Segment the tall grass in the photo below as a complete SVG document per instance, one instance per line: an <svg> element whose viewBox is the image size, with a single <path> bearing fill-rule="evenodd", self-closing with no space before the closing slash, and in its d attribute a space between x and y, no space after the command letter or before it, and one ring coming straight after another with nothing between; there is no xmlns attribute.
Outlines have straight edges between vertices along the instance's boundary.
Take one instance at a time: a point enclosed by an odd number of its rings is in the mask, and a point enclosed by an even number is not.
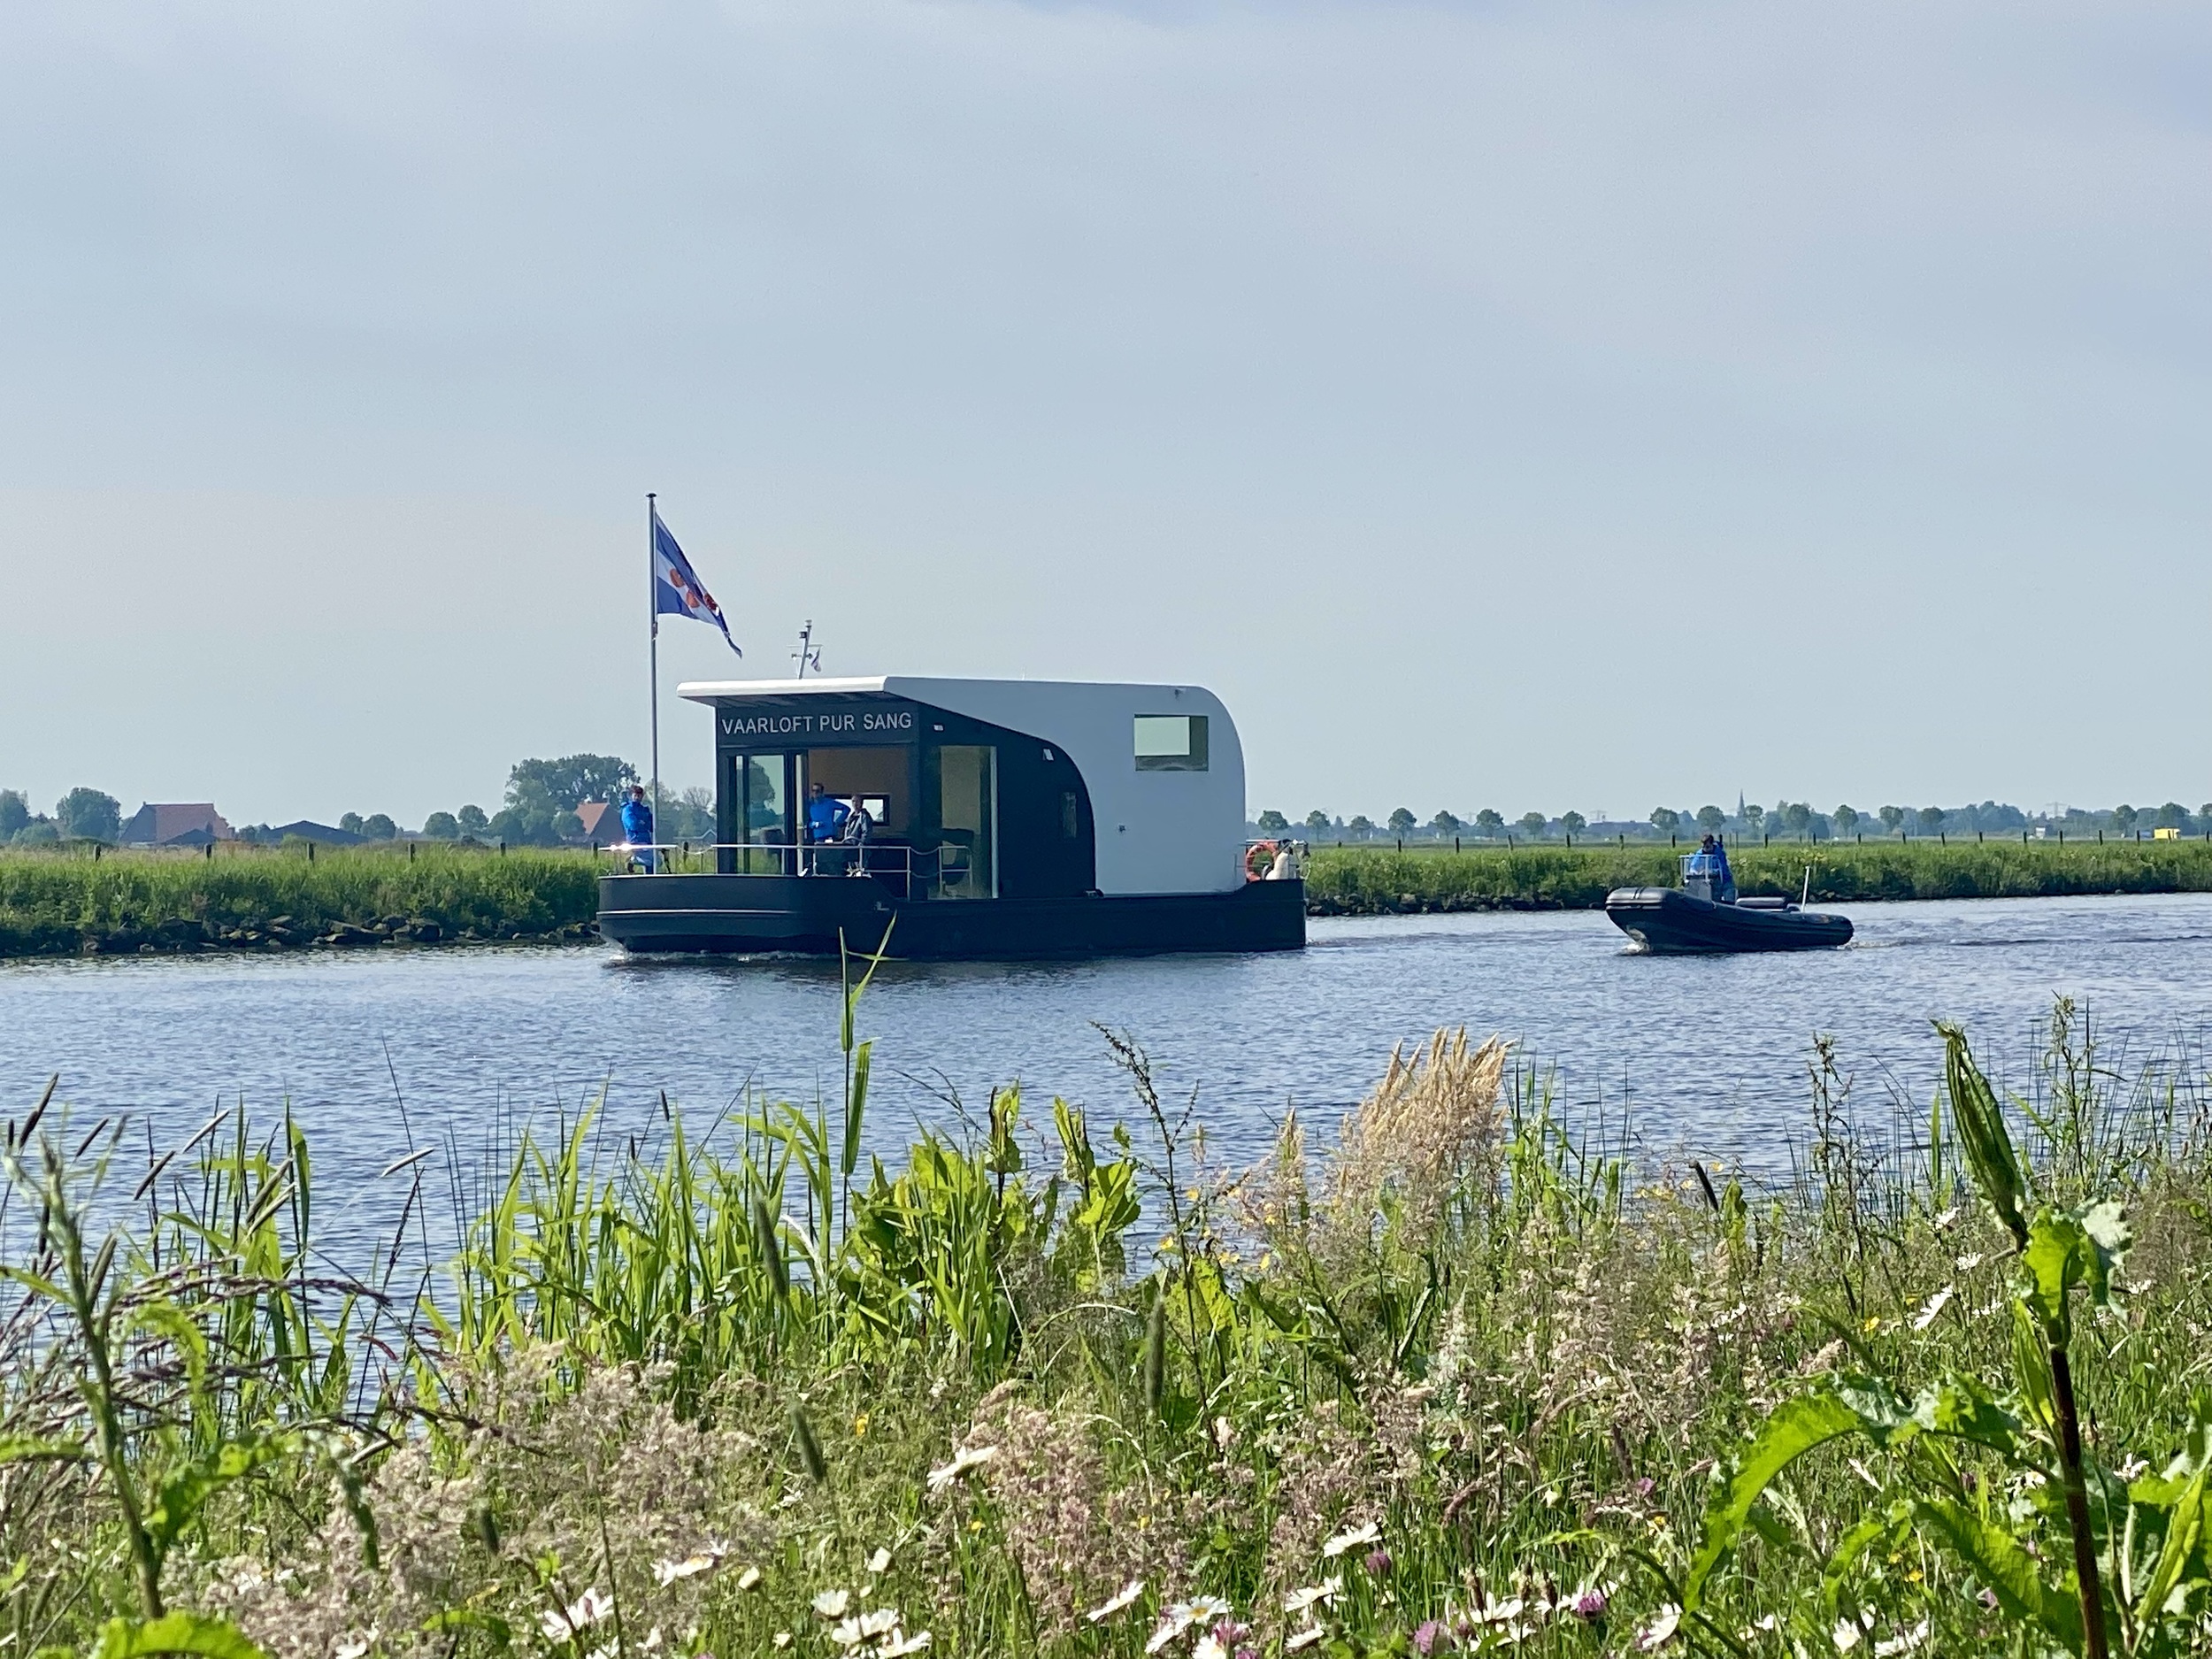
<svg viewBox="0 0 2212 1659"><path fill-rule="evenodd" d="M1250 1171L1210 1166L1187 1109L1158 1096L1141 1050L1117 1038L1138 1110L1112 1130L1002 1090L960 1135L925 1134L891 1165L857 1156L867 1094L849 983L846 1090L810 1108L752 1097L722 1118L622 1141L586 1118L517 1142L481 1187L456 1179L466 1242L452 1262L432 1262L408 1222L368 1261L320 1259L306 1138L223 1120L186 1154L143 1164L119 1125L69 1125L46 1102L7 1131L17 1207L0 1217L16 1286L0 1409L0 1602L19 1647L305 1655L915 1653L1100 1655L1686 1650L1718 1654L2090 1652L2095 1622L2066 1617L2091 1564L2116 1652L2212 1653L2201 1521L2212 1364L2212 1168L2202 1079L2174 1068L2122 1077L2063 1003L2023 1096L2001 1099L1955 1036L1946 1090L1916 1134L1859 1137L1840 1062L1823 1046L1795 1179L1764 1190L1717 1166L1642 1169L1558 1121L1539 1073L1456 1033L1397 1057L1337 1133L1286 1120L1272 1155Z"/></svg>
<svg viewBox="0 0 2212 1659"><path fill-rule="evenodd" d="M1797 898L1808 887L1811 899L1826 902L2212 891L2212 844L2200 841L2080 843L1955 842L1783 843L1730 849L1741 892ZM1410 910L1597 908L1617 886L1678 886L1678 849L1598 844L1586 848L1541 847L1400 852L1368 848L1325 848L1315 851L1307 871L1310 905L1319 914L1384 914Z"/></svg>
<svg viewBox="0 0 2212 1659"><path fill-rule="evenodd" d="M595 872L588 855L563 851L449 848L418 843L411 856L405 849L319 849L311 861L303 849L223 849L211 858L169 854L0 853L0 956L210 949L274 949L306 946L344 928L422 940L555 936L588 928L596 915ZM375 943L377 939L341 932L342 943Z"/></svg>

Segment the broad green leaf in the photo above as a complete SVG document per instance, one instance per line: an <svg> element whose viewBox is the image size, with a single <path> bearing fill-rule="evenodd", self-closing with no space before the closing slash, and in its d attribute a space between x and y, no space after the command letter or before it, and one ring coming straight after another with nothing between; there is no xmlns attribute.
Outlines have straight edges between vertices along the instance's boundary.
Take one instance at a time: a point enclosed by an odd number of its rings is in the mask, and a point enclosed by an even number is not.
<svg viewBox="0 0 2212 1659"><path fill-rule="evenodd" d="M208 1360L207 1343L203 1331L174 1303L163 1298L132 1310L127 1317L130 1327L152 1331L169 1339L186 1367L188 1394L196 1403L204 1398Z"/></svg>
<svg viewBox="0 0 2212 1659"><path fill-rule="evenodd" d="M1841 1586L1859 1559L1898 1525L1897 1511L1893 1510L1890 1515L1866 1518L1845 1533L1832 1553L1823 1571L1822 1603L1831 1624L1839 1617Z"/></svg>
<svg viewBox="0 0 2212 1659"><path fill-rule="evenodd" d="M16 1433L0 1433L0 1463L27 1461L88 1461L92 1454L82 1443L59 1439Z"/></svg>
<svg viewBox="0 0 2212 1659"><path fill-rule="evenodd" d="M2055 1400L2045 1334L2027 1299L2016 1297L2011 1303L2013 1362L2023 1404L2038 1425L2047 1433L2056 1424Z"/></svg>
<svg viewBox="0 0 2212 1659"><path fill-rule="evenodd" d="M266 1659L261 1650L229 1622L189 1612L173 1611L151 1621L134 1621L118 1617L106 1622L90 1659L139 1659L167 1655L199 1655L199 1659Z"/></svg>
<svg viewBox="0 0 2212 1659"><path fill-rule="evenodd" d="M1947 1045L1945 1076L1957 1139L1981 1193L2017 1244L2024 1244L2028 1233L2022 1209L2026 1188L1996 1094L1974 1059L1962 1028L1939 1022L1938 1028Z"/></svg>
<svg viewBox="0 0 2212 1659"><path fill-rule="evenodd" d="M1829 1440L1866 1428L1862 1411L1836 1388L1820 1391L1785 1402L1769 1417L1746 1449L1731 1463L1707 1510L1704 1537L1684 1586L1683 1606L1690 1611L1699 1607L1703 1584L1738 1537L1758 1495L1791 1462Z"/></svg>
<svg viewBox="0 0 2212 1659"><path fill-rule="evenodd" d="M2016 1620L2035 1622L2072 1652L2080 1652L2082 1632L2078 1605L2069 1594L2045 1586L2037 1563L2010 1534L1952 1499L1915 1499L1912 1507L1916 1519L1931 1531L1981 1579L2006 1614Z"/></svg>
<svg viewBox="0 0 2212 1659"><path fill-rule="evenodd" d="M2011 1457L2018 1455L2021 1425L2017 1417L1996 1402L1976 1379L1963 1375L1950 1377L1922 1392L1916 1399L1912 1418L1924 1431L1970 1440Z"/></svg>
<svg viewBox="0 0 2212 1659"><path fill-rule="evenodd" d="M855 1170L859 1151L871 1069L872 1040L861 1041L854 1052L841 1155L841 1174L849 1179Z"/></svg>
<svg viewBox="0 0 2212 1659"><path fill-rule="evenodd" d="M2200 1466L2173 1505L2160 1556L2143 1588L2136 1609L2139 1623L2153 1622L2163 1613L2203 1535L2207 1478L2212 1471Z"/></svg>
<svg viewBox="0 0 2212 1659"><path fill-rule="evenodd" d="M2053 1339L2062 1343L2070 1338L2070 1295L2076 1286L2086 1287L2097 1305L2108 1301L2111 1274L2132 1240L2124 1211L2116 1202L2108 1201L2063 1212L2046 1206L2034 1217L2022 1258L2032 1280L2031 1305Z"/></svg>
<svg viewBox="0 0 2212 1659"><path fill-rule="evenodd" d="M214 1492L280 1457L288 1448L282 1436L256 1437L227 1442L213 1453L193 1460L162 1485L156 1504L146 1517L146 1529L158 1554L166 1554Z"/></svg>

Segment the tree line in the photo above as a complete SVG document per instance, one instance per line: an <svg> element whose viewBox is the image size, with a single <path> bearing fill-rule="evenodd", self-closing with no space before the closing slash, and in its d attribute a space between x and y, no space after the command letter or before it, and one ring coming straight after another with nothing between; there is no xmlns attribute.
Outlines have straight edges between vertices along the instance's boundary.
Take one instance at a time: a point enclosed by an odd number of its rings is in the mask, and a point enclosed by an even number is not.
<svg viewBox="0 0 2212 1659"><path fill-rule="evenodd" d="M2177 801L2142 810L2127 803L2093 810L2069 807L2031 813L2013 805L1989 801L1956 807L1883 805L1864 813L1846 803L1826 811L1785 799L1771 808L1745 801L1733 811L1711 803L1694 809L1655 808L1642 820L1602 820L1595 824L1574 810L1554 816L1533 810L1511 819L1489 807L1465 817L1442 809L1424 821L1409 808L1398 807L1379 824L1363 814L1344 818L1317 809L1295 824L1279 810L1263 810L1252 823L1258 835L1275 838L1302 832L1308 841L1432 840L1569 841L1590 833L1648 840L1695 838L1708 833L1734 839L1830 840L1878 834L1898 837L2009 833L2037 830L2085 837L2102 832L2124 839L2167 830L2189 837L2212 835L2212 802L2192 811Z"/></svg>

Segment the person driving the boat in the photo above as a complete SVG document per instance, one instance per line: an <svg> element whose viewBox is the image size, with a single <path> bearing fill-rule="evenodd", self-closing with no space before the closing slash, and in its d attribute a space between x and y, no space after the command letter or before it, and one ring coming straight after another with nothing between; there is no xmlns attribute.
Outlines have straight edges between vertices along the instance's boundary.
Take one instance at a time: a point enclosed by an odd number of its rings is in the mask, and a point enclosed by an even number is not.
<svg viewBox="0 0 2212 1659"><path fill-rule="evenodd" d="M1701 839L1696 852L1690 856L1684 867L1686 876L1705 876L1711 878L1711 893L1719 897L1732 898L1736 887L1724 847L1716 835L1708 832Z"/></svg>

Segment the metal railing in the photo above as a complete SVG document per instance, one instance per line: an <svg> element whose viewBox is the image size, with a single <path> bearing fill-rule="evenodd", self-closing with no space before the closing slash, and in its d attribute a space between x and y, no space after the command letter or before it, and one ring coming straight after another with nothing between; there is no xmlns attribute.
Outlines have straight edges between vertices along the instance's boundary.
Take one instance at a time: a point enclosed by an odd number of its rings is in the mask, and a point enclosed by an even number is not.
<svg viewBox="0 0 2212 1659"><path fill-rule="evenodd" d="M917 891L917 882L933 896L989 896L975 888L977 872L971 850L956 845L921 849L907 844L871 841L864 842L736 842L617 843L595 849L629 873L740 874L824 879L872 877L884 880L904 895Z"/></svg>

